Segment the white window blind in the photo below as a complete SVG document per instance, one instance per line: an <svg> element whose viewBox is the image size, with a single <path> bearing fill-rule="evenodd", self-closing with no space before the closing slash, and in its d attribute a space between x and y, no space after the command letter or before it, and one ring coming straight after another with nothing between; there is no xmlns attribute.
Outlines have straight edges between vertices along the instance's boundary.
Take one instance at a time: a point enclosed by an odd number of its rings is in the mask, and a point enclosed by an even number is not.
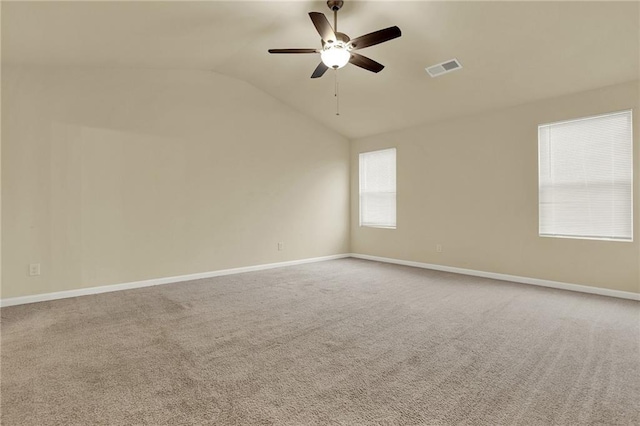
<svg viewBox="0 0 640 426"><path fill-rule="evenodd" d="M360 225L373 227L396 228L396 148L381 150L359 154L359 165Z"/></svg>
<svg viewBox="0 0 640 426"><path fill-rule="evenodd" d="M548 236L631 241L633 233L632 194L632 111L624 111L616 113L539 126L539 232L541 236Z"/></svg>

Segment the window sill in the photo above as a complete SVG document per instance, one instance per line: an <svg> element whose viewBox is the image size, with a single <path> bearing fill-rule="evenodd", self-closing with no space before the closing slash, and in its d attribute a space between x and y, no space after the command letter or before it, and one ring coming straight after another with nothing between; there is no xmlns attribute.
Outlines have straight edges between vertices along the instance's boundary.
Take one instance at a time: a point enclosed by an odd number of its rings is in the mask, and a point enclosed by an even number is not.
<svg viewBox="0 0 640 426"><path fill-rule="evenodd" d="M590 236L575 236L547 234L539 234L539 237L546 238L572 239L581 240L602 241L613 242L617 242L632 243L634 238L629 239L623 238L600 237Z"/></svg>
<svg viewBox="0 0 640 426"><path fill-rule="evenodd" d="M390 229L394 230L398 228L395 226L391 226L373 225L360 225L361 228L369 228L386 229Z"/></svg>

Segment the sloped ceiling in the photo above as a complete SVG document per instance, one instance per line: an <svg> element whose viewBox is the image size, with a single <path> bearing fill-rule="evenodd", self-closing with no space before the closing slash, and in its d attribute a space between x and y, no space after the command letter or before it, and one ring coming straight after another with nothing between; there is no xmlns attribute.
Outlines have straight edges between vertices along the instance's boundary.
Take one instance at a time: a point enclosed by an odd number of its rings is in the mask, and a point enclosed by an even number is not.
<svg viewBox="0 0 640 426"><path fill-rule="evenodd" d="M640 43L640 10L638 2L519 2L347 1L339 15L339 29L353 37L393 25L401 27L403 37L360 51L387 66L379 75L349 65L338 72L341 115L335 116L334 73L329 70L321 80L308 78L320 59L315 55L268 55L267 48L319 47L320 40L307 14L310 10L331 14L324 1L108 2L2 2L2 63L23 64L170 69L192 69L219 72L245 81L351 139L402 128L638 79ZM432 80L423 68L456 57L465 68Z"/></svg>

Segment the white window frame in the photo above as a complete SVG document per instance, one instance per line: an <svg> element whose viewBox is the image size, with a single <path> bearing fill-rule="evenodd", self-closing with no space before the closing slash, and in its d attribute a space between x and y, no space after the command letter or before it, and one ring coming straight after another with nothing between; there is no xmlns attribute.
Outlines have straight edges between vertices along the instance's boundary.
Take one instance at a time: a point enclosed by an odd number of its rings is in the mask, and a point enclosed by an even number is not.
<svg viewBox="0 0 640 426"><path fill-rule="evenodd" d="M631 178L630 201L630 217L631 223L630 238L614 238L611 236L586 236L555 234L542 233L541 199L538 196L538 233L540 237L547 238L575 239L584 240L604 241L625 242L634 242L634 210L633 206L634 202L634 172L635 154L634 150L633 119L633 109L627 109L603 114L592 115L575 119L554 122L542 124L538 126L538 190L540 195L541 187L541 181L540 181L542 170L540 130L544 127L589 120L605 117L626 114L630 114L631 123L629 135L631 147Z"/></svg>
<svg viewBox="0 0 640 426"><path fill-rule="evenodd" d="M359 153L359 226L362 227L374 228L391 229L397 229L397 149L394 147L385 149L363 152ZM395 163L396 172L396 176L394 176L394 190L391 192L384 191L378 192L370 192L373 193L382 193L393 194L394 210L396 211L393 224L389 223L385 224L367 223L363 221L363 177L364 169L363 164L367 154L379 153L384 151L393 151L393 155Z"/></svg>

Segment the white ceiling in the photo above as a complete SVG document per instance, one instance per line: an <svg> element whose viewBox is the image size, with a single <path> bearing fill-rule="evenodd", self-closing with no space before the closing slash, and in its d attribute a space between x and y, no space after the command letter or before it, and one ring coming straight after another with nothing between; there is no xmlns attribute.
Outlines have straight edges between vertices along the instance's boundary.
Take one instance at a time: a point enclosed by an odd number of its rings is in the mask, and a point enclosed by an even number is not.
<svg viewBox="0 0 640 426"><path fill-rule="evenodd" d="M339 71L341 116L335 116L334 80L332 70L320 79L309 79L320 58L315 55L268 55L267 48L320 47L320 40L307 14L311 10L331 15L324 1L102 2L2 2L2 63L210 70L244 80L351 139L415 125L638 79L640 42L640 2L517 2L347 1L339 15L339 29L353 37L397 24L402 29L403 37L359 51L387 66L379 75L350 65ZM465 68L432 80L423 68L456 57Z"/></svg>

